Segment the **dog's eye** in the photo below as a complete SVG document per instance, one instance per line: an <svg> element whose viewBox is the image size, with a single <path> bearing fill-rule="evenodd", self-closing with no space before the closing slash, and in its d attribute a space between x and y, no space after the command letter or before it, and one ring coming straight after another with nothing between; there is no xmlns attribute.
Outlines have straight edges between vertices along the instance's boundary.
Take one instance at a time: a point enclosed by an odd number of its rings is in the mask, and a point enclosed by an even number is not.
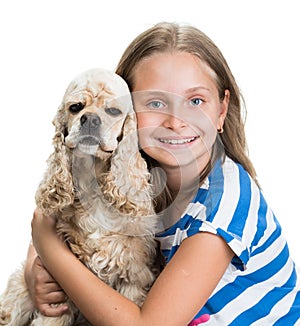
<svg viewBox="0 0 300 326"><path fill-rule="evenodd" d="M116 108L112 107L113 108L106 108L105 111L106 113L112 116L118 116L122 114L122 111Z"/></svg>
<svg viewBox="0 0 300 326"><path fill-rule="evenodd" d="M72 113L77 113L81 111L84 107L84 104L80 102L78 103L77 103L70 105L69 110Z"/></svg>

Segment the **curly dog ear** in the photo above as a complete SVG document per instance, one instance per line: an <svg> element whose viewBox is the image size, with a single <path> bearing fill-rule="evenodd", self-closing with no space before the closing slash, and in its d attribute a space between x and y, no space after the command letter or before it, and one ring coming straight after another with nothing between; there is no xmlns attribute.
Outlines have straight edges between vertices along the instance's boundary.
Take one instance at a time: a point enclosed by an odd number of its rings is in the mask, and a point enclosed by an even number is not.
<svg viewBox="0 0 300 326"><path fill-rule="evenodd" d="M139 151L136 121L136 117L134 113L130 113L124 122L122 138L112 156L110 169L102 184L103 188L102 189L104 195L113 207L126 214L130 214L132 216L140 216L152 214L151 191L150 185L149 183L150 177L145 160L142 157Z"/></svg>
<svg viewBox="0 0 300 326"><path fill-rule="evenodd" d="M54 151L47 160L48 166L43 179L37 190L35 198L37 206L41 209L44 214L51 215L55 215L61 211L66 206L70 205L74 199L74 190L72 176L70 172L71 160L68 150L64 142L66 130L66 116L64 106L61 104L53 121L55 128L55 132L53 140Z"/></svg>

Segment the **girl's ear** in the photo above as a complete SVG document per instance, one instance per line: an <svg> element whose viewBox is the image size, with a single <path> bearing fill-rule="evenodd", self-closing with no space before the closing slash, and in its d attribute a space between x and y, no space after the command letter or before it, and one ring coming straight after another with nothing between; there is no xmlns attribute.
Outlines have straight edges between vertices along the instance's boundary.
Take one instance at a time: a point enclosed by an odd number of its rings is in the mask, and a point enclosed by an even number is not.
<svg viewBox="0 0 300 326"><path fill-rule="evenodd" d="M230 99L230 92L227 88L224 93L224 97L222 101L222 105L221 114L225 118L227 113Z"/></svg>
<svg viewBox="0 0 300 326"><path fill-rule="evenodd" d="M223 130L223 126L228 110L229 103L230 99L230 92L227 88L224 93L224 97L221 103L220 110L220 112L218 120L217 130Z"/></svg>

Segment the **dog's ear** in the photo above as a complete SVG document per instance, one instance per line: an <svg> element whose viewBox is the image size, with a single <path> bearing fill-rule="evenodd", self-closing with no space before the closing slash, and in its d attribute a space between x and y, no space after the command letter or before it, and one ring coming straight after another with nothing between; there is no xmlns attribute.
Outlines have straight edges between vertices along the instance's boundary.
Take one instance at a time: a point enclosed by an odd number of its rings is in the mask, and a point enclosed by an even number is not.
<svg viewBox="0 0 300 326"><path fill-rule="evenodd" d="M61 211L65 207L71 204L74 199L74 193L72 176L70 171L71 161L69 150L65 145L66 121L65 111L63 106L61 104L53 121L55 128L55 133L53 139L53 143L54 151L47 160L48 166L43 179L37 190L35 198L37 206L41 209L44 214L51 215L55 215Z"/></svg>
<svg viewBox="0 0 300 326"><path fill-rule="evenodd" d="M112 156L110 169L102 184L102 190L105 197L110 203L114 207L125 214L129 214L133 216L140 216L152 213L151 190L149 182L150 177L145 160L142 157L139 151L136 121L136 117L134 113L130 113L124 122L122 138Z"/></svg>

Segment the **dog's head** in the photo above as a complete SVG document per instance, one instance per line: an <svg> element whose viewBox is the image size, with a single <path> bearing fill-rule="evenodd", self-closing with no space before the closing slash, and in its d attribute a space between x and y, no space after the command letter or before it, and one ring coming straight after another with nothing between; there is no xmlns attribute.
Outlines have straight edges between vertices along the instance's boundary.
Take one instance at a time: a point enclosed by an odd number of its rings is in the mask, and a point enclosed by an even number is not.
<svg viewBox="0 0 300 326"><path fill-rule="evenodd" d="M119 141L122 136L129 116L133 114L133 111L130 92L124 80L116 74L107 70L99 69L92 69L81 74L70 83L64 95L62 104L54 121L54 123L57 129L63 130L66 146L71 149L75 148L86 154L94 155L104 159L108 158L117 147Z"/></svg>
<svg viewBox="0 0 300 326"><path fill-rule="evenodd" d="M102 193L108 203L116 209L132 216L138 216L152 212L152 207L150 195L149 174L146 163L139 152L136 118L132 105L131 96L127 85L123 79L114 73L106 70L94 69L79 75L68 87L53 122L55 126L55 132L53 140L54 150L48 161L48 169L36 195L36 202L45 214L55 215L65 207L71 205L79 192L79 185L84 192L88 183L88 188L92 188L90 180L96 180L101 187ZM96 167L91 165L91 171L81 168L84 160L84 164L97 162L97 173L92 169ZM74 179L74 170L77 174ZM93 157L100 158L95 161ZM106 162L101 166L102 161Z"/></svg>

